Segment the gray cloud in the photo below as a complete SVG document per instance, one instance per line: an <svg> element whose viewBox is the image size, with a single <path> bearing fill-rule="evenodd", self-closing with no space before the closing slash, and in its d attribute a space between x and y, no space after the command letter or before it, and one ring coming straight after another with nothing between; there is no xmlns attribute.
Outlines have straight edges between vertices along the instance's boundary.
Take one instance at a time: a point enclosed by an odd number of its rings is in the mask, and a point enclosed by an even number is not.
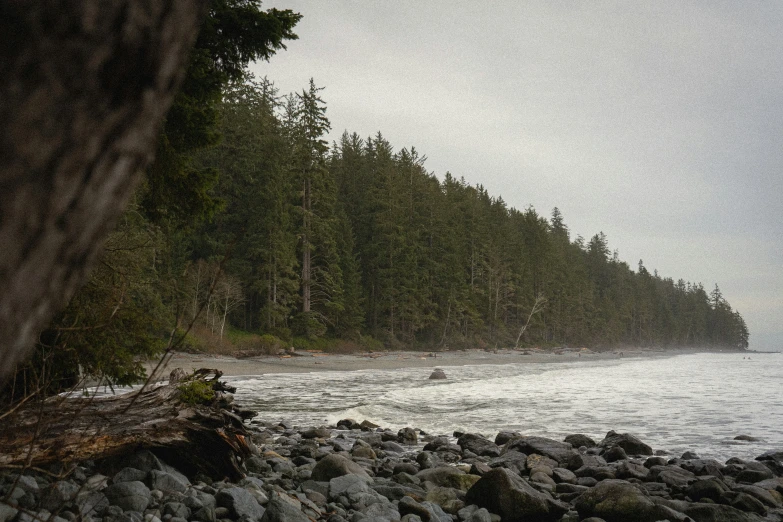
<svg viewBox="0 0 783 522"><path fill-rule="evenodd" d="M755 349L783 346L783 327L778 324L783 312L783 202L783 149L783 3L775 1L727 2L583 2L561 1L521 2L385 2L276 0L265 7L290 8L305 15L297 31L301 38L267 63L256 65L255 74L273 79L284 92L303 89L311 76L323 87L335 140L345 129L367 136L379 130L397 147L414 145L429 157L427 167L441 177L447 170L485 188L519 209L532 204L543 215L558 205L574 233L588 237L602 230L632 268L641 259L665 276L703 282L708 289L717 282L730 302L743 313L750 327Z"/></svg>

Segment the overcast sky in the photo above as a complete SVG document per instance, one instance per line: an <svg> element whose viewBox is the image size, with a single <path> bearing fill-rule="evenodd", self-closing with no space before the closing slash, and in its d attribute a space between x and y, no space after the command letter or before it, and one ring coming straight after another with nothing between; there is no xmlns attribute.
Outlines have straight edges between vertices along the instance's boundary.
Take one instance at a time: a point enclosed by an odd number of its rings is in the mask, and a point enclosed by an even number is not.
<svg viewBox="0 0 783 522"><path fill-rule="evenodd" d="M304 89L311 76L322 87L334 141L345 130L367 136L380 131L398 149L413 146L428 157L425 167L442 179L447 171L487 190L520 210L530 205L547 217L557 205L573 234L588 238L602 230L608 237L610 247L635 269L639 260L662 276L703 283L708 292L717 283L732 306L743 314L750 328L752 349L783 349L783 3L778 0L613 2L564 0L476 2L446 1L329 1L277 0L264 2L263 7L289 8L305 16L295 30L301 39L289 43L287 50L252 68L257 76L267 76L285 93Z"/></svg>

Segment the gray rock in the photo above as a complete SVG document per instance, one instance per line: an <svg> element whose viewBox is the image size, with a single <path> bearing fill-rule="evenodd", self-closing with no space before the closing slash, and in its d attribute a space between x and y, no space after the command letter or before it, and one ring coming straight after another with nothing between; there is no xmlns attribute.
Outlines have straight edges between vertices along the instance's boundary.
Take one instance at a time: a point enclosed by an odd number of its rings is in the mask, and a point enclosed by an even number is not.
<svg viewBox="0 0 783 522"><path fill-rule="evenodd" d="M312 470L311 479L315 481L323 481L327 482L334 478L350 474L357 475L372 481L368 473L359 465L341 455L335 454L330 454L320 460Z"/></svg>
<svg viewBox="0 0 783 522"><path fill-rule="evenodd" d="M618 446L613 446L604 452L602 456L609 463L628 459L628 455L622 447Z"/></svg>
<svg viewBox="0 0 783 522"><path fill-rule="evenodd" d="M216 520L215 508L205 506L195 511L191 516L192 520L199 522L215 522Z"/></svg>
<svg viewBox="0 0 783 522"><path fill-rule="evenodd" d="M493 522L490 513L484 508L477 509L465 519L464 518L465 522Z"/></svg>
<svg viewBox="0 0 783 522"><path fill-rule="evenodd" d="M255 520L259 518L264 514L264 510L250 493L242 488L233 486L222 489L217 493L216 498L217 505L228 509L232 518L248 517Z"/></svg>
<svg viewBox="0 0 783 522"><path fill-rule="evenodd" d="M570 460L575 456L579 454L570 444L543 437L531 436L523 436L507 443L503 453L513 450L519 451L528 455L535 454L546 456L556 461L563 467L567 467Z"/></svg>
<svg viewBox="0 0 783 522"><path fill-rule="evenodd" d="M664 503L683 513L697 522L760 522L759 518L756 514L746 513L738 509L728 505L707 503L692 503L681 501L666 501L659 499L654 499L658 502Z"/></svg>
<svg viewBox="0 0 783 522"><path fill-rule="evenodd" d="M599 445L600 448L607 450L615 446L619 446L629 455L653 455L652 448L633 435L629 434L620 434L613 431L609 431L604 439Z"/></svg>
<svg viewBox="0 0 783 522"><path fill-rule="evenodd" d="M553 499L549 494L538 491L517 475L505 469L497 468L486 474L467 491L466 502L486 508L489 512L499 514L504 522L523 522L527 520L535 520L543 522L555 521L568 511L568 505Z"/></svg>
<svg viewBox="0 0 783 522"><path fill-rule="evenodd" d="M423 482L427 481L437 486L453 488L463 491L467 491L470 487L478 481L480 477L473 475L469 475L454 467L450 466L439 466L439 467L423 470L415 476Z"/></svg>
<svg viewBox="0 0 783 522"><path fill-rule="evenodd" d="M328 499L336 499L341 496L347 496L351 494L367 492L370 491L369 482L366 478L359 475L352 474L350 475L345 475L333 478L329 483Z"/></svg>
<svg viewBox="0 0 783 522"><path fill-rule="evenodd" d="M713 477L703 479L693 482L688 489L686 493L694 502L699 502L706 498L715 503L720 502L724 495L731 490L724 482L717 478Z"/></svg>
<svg viewBox="0 0 783 522"><path fill-rule="evenodd" d="M190 486L190 482L187 477L175 468L169 465L156 457L153 453L148 450L142 450L126 458L124 462L124 466L134 468L148 473L153 470L164 471L176 477L181 482Z"/></svg>
<svg viewBox="0 0 783 522"><path fill-rule="evenodd" d="M95 514L102 511L104 509L110 504L108 499L103 492L97 491L83 490L78 493L75 502L79 512L82 516Z"/></svg>
<svg viewBox="0 0 783 522"><path fill-rule="evenodd" d="M17 509L6 504L0 501L0 522L9 522L15 518L18 513Z"/></svg>
<svg viewBox="0 0 783 522"><path fill-rule="evenodd" d="M409 497L405 497L398 502L397 508L400 514L404 516L411 515L415 516L424 521L437 522L452 522L451 516L447 514L438 506L430 502L426 502L419 503Z"/></svg>
<svg viewBox="0 0 783 522"><path fill-rule="evenodd" d="M156 489L164 492L165 493L175 492L184 493L188 488L189 483L182 482L177 476L165 471L155 470L151 470L148 475L147 479L147 483L150 489Z"/></svg>
<svg viewBox="0 0 783 522"><path fill-rule="evenodd" d="M504 431L500 431L496 436L494 441L496 445L501 446L505 445L508 442L513 439L518 438L522 436L520 432Z"/></svg>
<svg viewBox="0 0 783 522"><path fill-rule="evenodd" d="M627 480L632 478L644 481L649 477L650 470L643 465L632 461L625 460L620 463L615 472L615 478Z"/></svg>
<svg viewBox="0 0 783 522"><path fill-rule="evenodd" d="M80 487L71 481L57 481L42 491L39 507L50 512L55 512L62 508L63 504L75 499Z"/></svg>
<svg viewBox="0 0 783 522"><path fill-rule="evenodd" d="M445 373L442 369L438 368L437 368L430 374L429 379L434 380L448 379Z"/></svg>
<svg viewBox="0 0 783 522"><path fill-rule="evenodd" d="M328 428L321 426L323 427L312 427L302 433L302 438L307 439L313 439L318 438L327 439L331 437L331 432Z"/></svg>
<svg viewBox="0 0 783 522"><path fill-rule="evenodd" d="M403 453L407 450L400 445L394 442L390 441L386 441L381 444L381 449L387 452L396 453Z"/></svg>
<svg viewBox="0 0 783 522"><path fill-rule="evenodd" d="M390 500L400 500L406 496L410 497L417 501L425 501L428 493L423 489L415 485L395 485L391 486L385 485L371 485L372 489Z"/></svg>
<svg viewBox="0 0 783 522"><path fill-rule="evenodd" d="M17 477L16 476L17 486L27 492L34 493L39 493L40 488L37 482L34 477L26 475L21 475Z"/></svg>
<svg viewBox="0 0 783 522"><path fill-rule="evenodd" d="M143 483L139 481L131 481L127 482L123 482L111 485L103 491L111 505L117 506L126 511L132 511L143 512L149 504L151 499L151 494L149 488Z"/></svg>
<svg viewBox="0 0 783 522"><path fill-rule="evenodd" d="M144 481L147 476L147 472L134 468L126 467L121 470L115 474L112 478L112 483L128 482L133 481Z"/></svg>
<svg viewBox="0 0 783 522"><path fill-rule="evenodd" d="M464 450L470 451L477 455L482 456L496 457L500 455L500 449L496 444L480 435L469 433L463 435L458 439L457 444Z"/></svg>
<svg viewBox="0 0 783 522"><path fill-rule="evenodd" d="M305 515L297 504L299 503L290 497L278 494L273 496L270 500L262 517L260 522L310 522L310 518Z"/></svg>
<svg viewBox="0 0 783 522"><path fill-rule="evenodd" d="M623 522L627 521L642 522L655 522L668 519L672 521L685 519L669 507L657 504L642 491L629 482L620 480L604 480L578 497L574 503L580 517L598 517L608 522Z"/></svg>
<svg viewBox="0 0 783 522"><path fill-rule="evenodd" d="M526 463L527 459L527 455L521 452L514 450L509 450L499 457L491 459L488 463L489 466L493 468L500 467L508 469L519 475L524 475L527 469Z"/></svg>
<svg viewBox="0 0 783 522"><path fill-rule="evenodd" d="M186 519L190 517L192 511L184 503L178 502L167 502L163 507L162 511L163 515L170 515L173 517L177 517Z"/></svg>
<svg viewBox="0 0 783 522"><path fill-rule="evenodd" d="M400 520L400 512L390 503L383 503L380 502L369 505L360 512L374 522L396 522Z"/></svg>
<svg viewBox="0 0 783 522"><path fill-rule="evenodd" d="M398 431L397 438L400 443L412 445L417 444L418 440L418 434L414 429L409 427L405 427Z"/></svg>
<svg viewBox="0 0 783 522"><path fill-rule="evenodd" d="M572 447L577 448L584 447L591 448L597 445L595 441L590 437L586 435L580 434L572 434L564 437L564 442L571 444Z"/></svg>

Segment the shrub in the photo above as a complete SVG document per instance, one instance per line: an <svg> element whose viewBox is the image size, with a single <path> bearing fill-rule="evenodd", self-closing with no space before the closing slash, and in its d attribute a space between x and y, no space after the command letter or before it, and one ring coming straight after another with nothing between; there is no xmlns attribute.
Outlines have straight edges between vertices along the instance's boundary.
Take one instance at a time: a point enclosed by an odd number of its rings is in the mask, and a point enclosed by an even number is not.
<svg viewBox="0 0 783 522"><path fill-rule="evenodd" d="M185 403L194 405L211 403L215 397L215 393L213 389L212 384L201 380L195 380L186 382L178 386L180 400Z"/></svg>

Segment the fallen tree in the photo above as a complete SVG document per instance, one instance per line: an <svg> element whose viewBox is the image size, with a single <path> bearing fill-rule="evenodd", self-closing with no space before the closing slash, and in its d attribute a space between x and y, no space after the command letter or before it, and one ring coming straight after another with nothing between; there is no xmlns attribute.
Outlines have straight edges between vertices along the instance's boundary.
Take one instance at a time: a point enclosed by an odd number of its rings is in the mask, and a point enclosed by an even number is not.
<svg viewBox="0 0 783 522"><path fill-rule="evenodd" d="M179 370L174 371L168 385L153 387L147 386L136 392L110 397L50 398L38 404L31 404L8 415L0 424L0 468L22 468L74 463L89 459L98 460L113 458L141 449L150 449L187 473L204 473L212 477L236 480L244 476L240 463L251 454L247 431L242 421L256 414L233 406L233 389L218 380L223 374L217 370L201 369L188 376Z"/></svg>

